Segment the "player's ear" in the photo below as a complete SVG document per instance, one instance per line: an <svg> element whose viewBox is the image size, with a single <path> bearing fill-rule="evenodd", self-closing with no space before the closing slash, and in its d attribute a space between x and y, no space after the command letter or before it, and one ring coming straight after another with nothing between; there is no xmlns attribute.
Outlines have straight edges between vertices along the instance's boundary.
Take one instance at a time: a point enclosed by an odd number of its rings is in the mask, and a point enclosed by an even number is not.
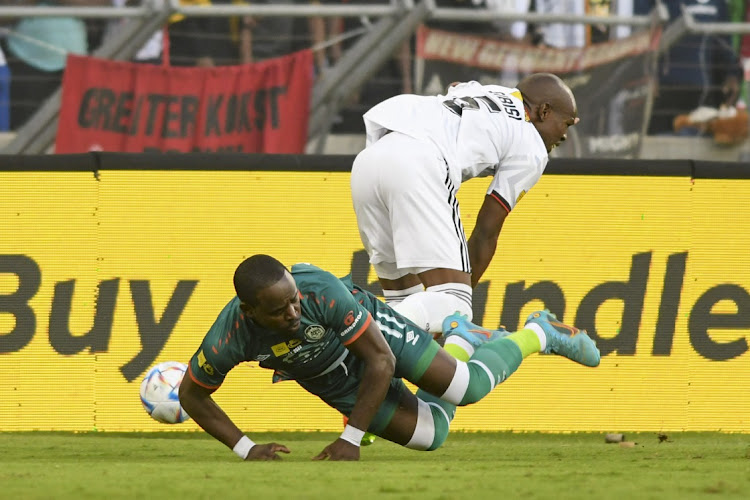
<svg viewBox="0 0 750 500"><path fill-rule="evenodd" d="M552 107L550 103L549 102L545 102L538 106L538 112L539 120L542 121L546 120L551 113L552 111Z"/></svg>
<svg viewBox="0 0 750 500"><path fill-rule="evenodd" d="M241 300L239 306L241 310L241 311L247 315L252 317L252 307L246 303L242 301Z"/></svg>

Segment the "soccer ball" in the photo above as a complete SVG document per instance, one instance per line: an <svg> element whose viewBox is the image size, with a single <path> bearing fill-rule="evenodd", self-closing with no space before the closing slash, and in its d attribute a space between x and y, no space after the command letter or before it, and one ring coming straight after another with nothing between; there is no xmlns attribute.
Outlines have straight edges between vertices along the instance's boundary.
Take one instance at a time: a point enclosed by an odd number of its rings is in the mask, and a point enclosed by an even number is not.
<svg viewBox="0 0 750 500"><path fill-rule="evenodd" d="M143 379L140 388L140 397L143 407L150 416L158 422L170 424L182 423L190 418L180 405L178 391L183 377L187 369L185 364L174 361L167 361L156 365L150 369Z"/></svg>

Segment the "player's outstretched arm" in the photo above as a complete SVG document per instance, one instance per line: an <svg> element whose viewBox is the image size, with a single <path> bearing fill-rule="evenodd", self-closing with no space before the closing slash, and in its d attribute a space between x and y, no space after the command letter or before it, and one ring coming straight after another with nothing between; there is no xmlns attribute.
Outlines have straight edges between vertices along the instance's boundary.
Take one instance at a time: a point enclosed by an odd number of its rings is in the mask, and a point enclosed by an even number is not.
<svg viewBox="0 0 750 500"><path fill-rule="evenodd" d="M476 286L489 265L495 253L500 232L508 212L500 203L491 196L487 195L477 216L476 224L468 241L469 254L472 271L472 287Z"/></svg>
<svg viewBox="0 0 750 500"><path fill-rule="evenodd" d="M359 460L360 454L359 446L363 434L368 428L385 397L395 370L395 358L375 321L370 321L368 326L358 338L346 346L350 351L364 362L365 367L355 403L344 432L338 439L329 445L312 460Z"/></svg>
<svg viewBox="0 0 750 500"><path fill-rule="evenodd" d="M281 458L276 452L290 453L286 446L275 443L263 444L255 444L251 442L218 405L211 396L215 389L208 389L194 382L187 373L181 383L179 393L180 403L184 409L198 425L215 438L240 455L246 453L244 460L277 460ZM242 451L243 444L245 448L249 447L249 451ZM239 443L244 437L245 443Z"/></svg>

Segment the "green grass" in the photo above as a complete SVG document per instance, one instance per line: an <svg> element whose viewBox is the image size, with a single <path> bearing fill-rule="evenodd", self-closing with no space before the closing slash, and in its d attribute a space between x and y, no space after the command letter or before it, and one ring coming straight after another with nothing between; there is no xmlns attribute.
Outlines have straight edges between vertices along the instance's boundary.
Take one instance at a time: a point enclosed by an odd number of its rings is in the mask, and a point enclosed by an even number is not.
<svg viewBox="0 0 750 500"><path fill-rule="evenodd" d="M0 433L0 498L27 499L139 499L143 498L290 499L386 498L473 499L688 499L693 498L750 499L750 434L672 433L661 443L655 433L627 434L626 439L637 443L632 449L604 443L603 434L473 433L453 433L441 450L427 453L408 450L380 439L362 450L362 461L353 463L313 462L309 459L335 438L335 434L320 433L249 434L257 443L275 441L289 446L292 452L279 462L244 462L206 434L173 432L149 434L28 432L24 433Z"/></svg>

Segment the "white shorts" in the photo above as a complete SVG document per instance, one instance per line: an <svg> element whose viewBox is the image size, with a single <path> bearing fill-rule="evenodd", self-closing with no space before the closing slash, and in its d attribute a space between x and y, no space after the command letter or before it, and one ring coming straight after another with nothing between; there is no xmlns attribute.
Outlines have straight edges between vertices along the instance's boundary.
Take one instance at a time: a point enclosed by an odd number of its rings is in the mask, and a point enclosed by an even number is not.
<svg viewBox="0 0 750 500"><path fill-rule="evenodd" d="M447 165L434 145L396 132L391 132L358 154L353 165L351 177L352 198L362 241L379 278L396 279L408 274L416 274L430 269L445 268L470 272L469 256L465 233L460 218L459 204L456 195L459 186L450 179Z"/></svg>

